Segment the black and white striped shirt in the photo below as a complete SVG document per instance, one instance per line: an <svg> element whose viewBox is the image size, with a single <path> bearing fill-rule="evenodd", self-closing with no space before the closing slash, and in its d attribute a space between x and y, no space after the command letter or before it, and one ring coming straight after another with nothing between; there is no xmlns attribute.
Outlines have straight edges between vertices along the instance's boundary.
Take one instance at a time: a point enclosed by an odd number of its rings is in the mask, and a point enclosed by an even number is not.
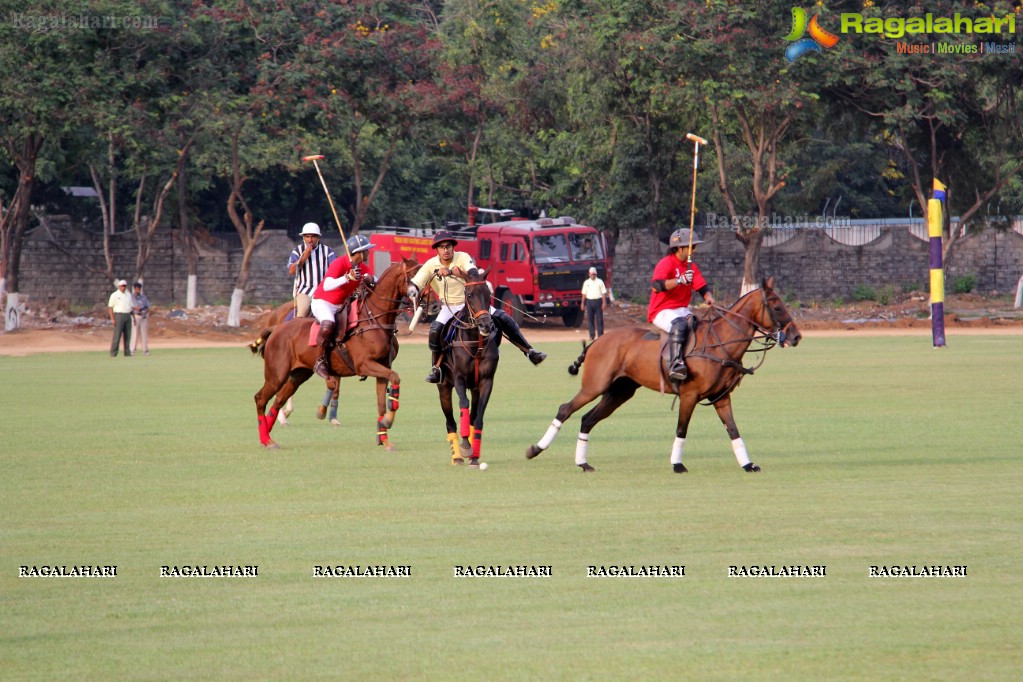
<svg viewBox="0 0 1023 682"><path fill-rule="evenodd" d="M332 249L323 243L319 243L313 250L308 259L301 266L296 269L295 278L295 293L304 293L311 296L325 275L328 267L336 257ZM296 265L305 249L305 244L301 243L295 248L289 257L288 266L289 272L292 265Z"/></svg>

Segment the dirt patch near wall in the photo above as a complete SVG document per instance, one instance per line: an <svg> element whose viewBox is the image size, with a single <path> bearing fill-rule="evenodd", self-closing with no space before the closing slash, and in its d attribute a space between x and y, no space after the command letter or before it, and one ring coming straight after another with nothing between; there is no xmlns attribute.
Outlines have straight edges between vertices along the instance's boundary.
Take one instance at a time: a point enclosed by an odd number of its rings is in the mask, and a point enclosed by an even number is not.
<svg viewBox="0 0 1023 682"><path fill-rule="evenodd" d="M885 306L871 302L837 305L794 306L791 313L806 336L930 334L929 303L924 296L911 295ZM100 351L109 349L112 331L107 310L102 308L75 314L66 311L29 308L22 318L22 326L18 331L0 334L0 356L15 356L49 352ZM272 308L260 306L244 306L239 327L227 327L227 306L205 306L192 311L154 307L150 322L150 350L181 348L226 347L244 348L259 334ZM1023 309L1014 309L1010 297L950 296L945 304L945 326L950 334L969 333L1023 334ZM525 335L538 347L547 342L587 340L586 324L579 328L566 328L559 318L549 318L545 321L528 321L524 326ZM605 329L636 324L646 324L646 306L617 301L605 311ZM428 326L422 323L412 335L400 324L401 343L425 343ZM697 314L702 315L705 309L697 307Z"/></svg>

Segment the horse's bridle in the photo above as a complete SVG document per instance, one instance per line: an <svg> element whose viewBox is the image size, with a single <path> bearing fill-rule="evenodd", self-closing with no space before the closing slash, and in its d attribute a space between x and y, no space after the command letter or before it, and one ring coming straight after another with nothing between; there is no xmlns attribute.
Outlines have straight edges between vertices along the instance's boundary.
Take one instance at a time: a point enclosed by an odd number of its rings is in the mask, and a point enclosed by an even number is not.
<svg viewBox="0 0 1023 682"><path fill-rule="evenodd" d="M479 318L489 313L489 306L478 310L474 310L467 294L465 300L465 306L469 313L476 327L479 327ZM467 289L473 286L487 285L488 284L486 280L480 280L482 281L470 282L465 282L464 286ZM480 329L480 334L483 336L489 335Z"/></svg>
<svg viewBox="0 0 1023 682"><path fill-rule="evenodd" d="M784 330L785 329L777 319L769 302L766 290L760 287L762 306L766 309L771 322L771 329L767 329L756 320L723 307L713 306L731 325L736 326L728 317L730 315L738 318L750 324L754 330L754 335L748 340L753 341L761 340L765 347L761 350L768 350L775 345L784 344L787 337Z"/></svg>

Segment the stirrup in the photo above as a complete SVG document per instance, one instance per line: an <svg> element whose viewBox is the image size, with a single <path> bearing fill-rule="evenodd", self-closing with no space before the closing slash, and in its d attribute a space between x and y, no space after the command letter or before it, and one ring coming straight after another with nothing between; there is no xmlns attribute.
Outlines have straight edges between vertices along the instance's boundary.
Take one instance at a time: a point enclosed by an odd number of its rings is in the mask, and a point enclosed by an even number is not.
<svg viewBox="0 0 1023 682"><path fill-rule="evenodd" d="M441 377L441 371L439 366L433 366L425 379L425 381L429 383L436 384L440 383Z"/></svg>
<svg viewBox="0 0 1023 682"><path fill-rule="evenodd" d="M325 356L319 356L314 366L314 372L323 379L328 379L330 378L328 362Z"/></svg>
<svg viewBox="0 0 1023 682"><path fill-rule="evenodd" d="M527 351L527 358L531 361L534 366L541 364L546 358L547 354L532 348Z"/></svg>
<svg viewBox="0 0 1023 682"><path fill-rule="evenodd" d="M684 364L680 363L670 369L668 377L673 381L683 382L687 379L688 373L687 368Z"/></svg>

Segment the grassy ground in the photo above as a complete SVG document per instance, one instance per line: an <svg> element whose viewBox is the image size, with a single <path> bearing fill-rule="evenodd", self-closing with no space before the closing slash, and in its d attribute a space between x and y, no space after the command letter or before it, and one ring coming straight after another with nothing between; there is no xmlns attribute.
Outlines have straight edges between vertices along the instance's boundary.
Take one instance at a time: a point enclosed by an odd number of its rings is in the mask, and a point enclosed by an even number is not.
<svg viewBox="0 0 1023 682"><path fill-rule="evenodd" d="M485 472L450 466L435 389L424 383L426 347L404 347L395 368L405 377L391 455L375 447L372 382L345 381L340 429L312 417L322 391L310 385L300 392L290 426L273 431L283 449L271 452L259 448L251 396L261 384L261 363L242 350L164 351L129 360L96 353L0 358L0 465L0 679L793 679L1011 679L1021 670L1021 474L1023 336L950 338L950 348L933 351L924 338L807 339L798 349L771 352L764 366L735 393L736 418L760 475L741 473L712 408L698 408L686 445L687 476L673 475L668 461L675 420L670 400L645 390L593 432L589 455L598 472L585 476L572 465L578 416L568 422L553 447L531 462L522 457L578 385L564 370L579 351L575 344L556 344L540 369L506 350L484 435ZM18 578L20 565L117 564L114 579ZM161 565L259 565L257 578L159 578ZM685 565L685 578L587 578L588 565ZM966 578L868 578L870 565L967 565ZM728 578L729 565L826 565L824 578ZM411 565L410 578L315 578L314 565ZM456 565L551 565L552 578L455 578Z"/></svg>

